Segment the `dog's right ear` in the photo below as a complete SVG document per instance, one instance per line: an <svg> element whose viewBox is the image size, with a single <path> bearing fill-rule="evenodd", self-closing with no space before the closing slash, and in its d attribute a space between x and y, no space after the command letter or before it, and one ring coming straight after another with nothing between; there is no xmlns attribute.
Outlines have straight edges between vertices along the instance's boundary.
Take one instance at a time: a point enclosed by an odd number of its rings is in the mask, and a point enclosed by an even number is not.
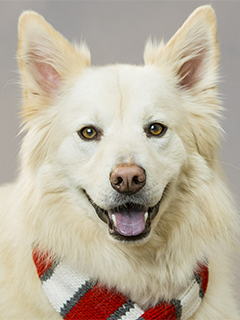
<svg viewBox="0 0 240 320"><path fill-rule="evenodd" d="M164 43L158 44L149 42L146 47L144 56L146 64L165 65L169 67L173 72L178 82L178 87L183 90L186 90L190 93L195 93L203 90L216 87L216 83L218 79L217 75L217 71L219 60L219 51L217 37L217 31L215 15L211 6L205 5L198 8L192 13L181 27L164 47Z"/></svg>
<svg viewBox="0 0 240 320"><path fill-rule="evenodd" d="M43 105L49 105L55 97L61 94L62 89L70 86L75 77L86 67L90 65L90 54L88 49L83 43L79 48L71 46L68 41L49 24L45 20L41 15L31 11L26 11L21 16L19 20L19 34L18 61L23 85L24 97L27 102L26 110L23 110L24 116L26 117L34 112ZM31 99L35 100L30 102Z"/></svg>

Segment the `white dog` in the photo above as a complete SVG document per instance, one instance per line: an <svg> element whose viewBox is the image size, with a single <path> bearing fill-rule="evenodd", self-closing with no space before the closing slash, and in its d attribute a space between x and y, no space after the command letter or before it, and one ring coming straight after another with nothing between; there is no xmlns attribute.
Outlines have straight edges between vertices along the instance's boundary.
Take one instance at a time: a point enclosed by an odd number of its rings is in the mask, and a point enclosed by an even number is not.
<svg viewBox="0 0 240 320"><path fill-rule="evenodd" d="M18 59L22 82L24 100L22 110L26 134L22 145L20 159L20 173L15 183L1 187L0 276L0 319L8 319L176 319L235 319L239 317L231 286L231 275L228 256L235 245L238 221L231 197L223 179L217 156L221 129L218 123L220 109L217 97L217 72L219 56L215 16L210 6L203 6L196 10L166 45L148 41L144 54L145 66L114 65L95 68L90 66L90 53L85 45L72 46L40 16L33 12L24 12L20 19Z"/></svg>

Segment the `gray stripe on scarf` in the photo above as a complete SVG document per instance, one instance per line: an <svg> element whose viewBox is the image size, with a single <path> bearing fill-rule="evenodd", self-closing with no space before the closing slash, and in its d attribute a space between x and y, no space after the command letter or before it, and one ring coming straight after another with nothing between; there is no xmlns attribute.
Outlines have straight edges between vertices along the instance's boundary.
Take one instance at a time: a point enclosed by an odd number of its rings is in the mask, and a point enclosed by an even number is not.
<svg viewBox="0 0 240 320"><path fill-rule="evenodd" d="M52 265L50 266L40 278L42 284L45 280L46 281L51 278L51 277L54 272L54 271L58 264L58 263L59 262L53 261Z"/></svg>
<svg viewBox="0 0 240 320"><path fill-rule="evenodd" d="M120 320L122 316L126 315L126 313L130 311L130 310L134 308L134 304L131 300L127 300L127 302L117 309L114 313L110 315L111 316L106 319L109 320Z"/></svg>
<svg viewBox="0 0 240 320"><path fill-rule="evenodd" d="M88 280L90 281L86 281L85 284L82 285L68 301L64 304L59 313L64 318L72 309L79 301L89 290L93 288L93 287L96 283L96 281Z"/></svg>

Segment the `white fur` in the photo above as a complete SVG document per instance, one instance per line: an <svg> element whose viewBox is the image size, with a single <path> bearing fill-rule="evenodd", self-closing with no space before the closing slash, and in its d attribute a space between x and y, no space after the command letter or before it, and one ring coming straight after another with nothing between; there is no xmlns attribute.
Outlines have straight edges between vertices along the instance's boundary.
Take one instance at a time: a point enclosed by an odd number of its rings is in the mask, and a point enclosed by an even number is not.
<svg viewBox="0 0 240 320"><path fill-rule="evenodd" d="M145 48L145 66L117 65L96 68L90 67L90 55L87 46L73 47L40 16L33 12L26 12L21 16L19 24L19 47L18 56L24 93L23 112L26 133L21 150L19 176L15 183L1 188L0 262L0 313L2 319L59 319L43 292L32 259L32 248L36 245L50 250L59 257L108 286L115 287L143 308L148 308L163 299L171 299L185 286L198 262L209 259L209 285L201 306L192 319L240 319L231 286L231 273L229 263L229 254L236 245L236 234L239 230L237 217L231 196L223 179L217 156L221 128L217 122L220 110L216 87L217 83L218 49L215 16L210 6L203 6L196 10L166 45L149 42ZM169 184L158 213L153 221L150 235L144 240L132 243L121 242L113 239L109 234L107 224L101 221L81 189L85 189L96 204L106 210L116 205L116 193L109 181L109 174L115 166L123 163L135 163L145 169L147 178L146 184L141 194L148 206L154 206L161 198L164 188ZM103 134L99 141L84 141L76 132L86 125L95 125ZM152 122L163 122L169 129L162 138L148 137L143 129Z"/></svg>

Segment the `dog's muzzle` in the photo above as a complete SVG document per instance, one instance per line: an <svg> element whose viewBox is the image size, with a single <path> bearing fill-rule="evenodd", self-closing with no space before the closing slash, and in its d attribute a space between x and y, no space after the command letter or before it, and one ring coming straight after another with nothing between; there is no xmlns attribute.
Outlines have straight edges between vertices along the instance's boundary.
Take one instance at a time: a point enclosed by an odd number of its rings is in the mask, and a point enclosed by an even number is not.
<svg viewBox="0 0 240 320"><path fill-rule="evenodd" d="M126 197L126 202L124 202L120 206L105 210L99 207L89 196L85 190L85 193L88 199L94 208L99 218L109 225L109 234L119 241L136 241L145 238L149 235L151 228L151 223L159 211L159 207L166 189L166 187L160 200L152 207L148 207L139 200L136 202L135 198L130 196L134 195L144 187L146 180L145 170L134 164L129 165L126 164L120 165L114 168L111 173L109 178L112 186L118 193L120 193L122 198Z"/></svg>

